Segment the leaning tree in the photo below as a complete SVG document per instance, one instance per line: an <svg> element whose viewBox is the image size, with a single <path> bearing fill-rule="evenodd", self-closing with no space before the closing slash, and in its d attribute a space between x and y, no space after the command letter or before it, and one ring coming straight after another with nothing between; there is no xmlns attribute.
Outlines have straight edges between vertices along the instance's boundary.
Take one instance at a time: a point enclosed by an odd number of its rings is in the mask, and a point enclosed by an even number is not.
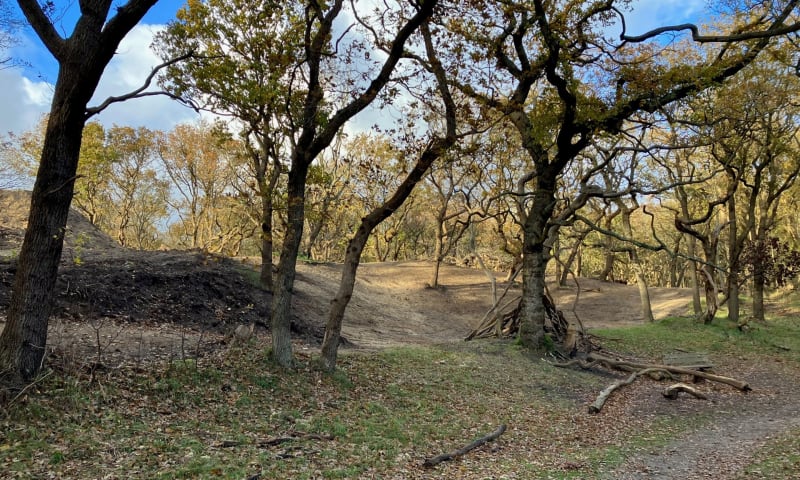
<svg viewBox="0 0 800 480"><path fill-rule="evenodd" d="M62 37L44 7L36 0L17 0L27 20L59 65L58 72L39 165L33 190L28 224L19 256L5 328L0 336L0 386L17 388L34 378L41 367L45 351L48 321L53 302L53 294L62 250L67 218L73 194L83 129L88 119L103 108L87 108L103 73L125 35L139 22L156 0L131 0L112 9L112 0L86 0L80 2L80 14L69 37Z"/></svg>
<svg viewBox="0 0 800 480"><path fill-rule="evenodd" d="M287 367L292 365L293 359L290 330L290 314L297 260L304 228L306 184L311 164L332 141L347 122L370 105L393 79L393 74L404 53L406 41L433 12L438 2L434 0L418 2L400 3L396 9L388 9L383 25L399 23L396 32L385 44L386 54L382 62L376 64L369 60L372 52L364 46L364 37L347 37L348 27L338 38L334 26L341 18L345 2L340 0L323 3L312 0L305 5L304 13L303 62L297 77L305 93L300 114L295 120L287 183L287 223L278 266L272 305L272 354L277 363ZM348 68L344 78L337 78L333 60L344 61ZM354 54L359 54L368 61L368 68L360 72ZM337 91L339 99L347 98L339 108L332 107L337 101Z"/></svg>

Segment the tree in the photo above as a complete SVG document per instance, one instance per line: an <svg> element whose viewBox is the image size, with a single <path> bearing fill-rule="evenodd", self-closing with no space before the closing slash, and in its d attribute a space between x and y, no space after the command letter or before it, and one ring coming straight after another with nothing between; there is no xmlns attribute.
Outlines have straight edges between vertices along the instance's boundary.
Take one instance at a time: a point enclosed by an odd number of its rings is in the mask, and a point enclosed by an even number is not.
<svg viewBox="0 0 800 480"><path fill-rule="evenodd" d="M474 198L481 185L481 178L486 165L480 161L486 161L488 157L476 155L468 149L465 151L454 151L441 163L433 167L426 178L433 190L434 224L435 229L433 258L434 266L429 285L433 288L439 287L439 273L441 262L450 254L469 227L473 215L486 215L481 209L473 209Z"/></svg>
<svg viewBox="0 0 800 480"><path fill-rule="evenodd" d="M0 336L0 385L17 388L34 378L41 366L46 344L48 320L53 302L53 293L62 249L67 217L72 199L84 125L90 116L87 106L105 69L123 38L141 19L157 0L131 0L116 7L111 17L112 0L88 0L81 3L81 13L69 37L63 38L38 2L34 0L18 0L19 5L26 18L46 47L58 62L59 67L38 170L33 190L28 224L19 256L5 328Z"/></svg>
<svg viewBox="0 0 800 480"><path fill-rule="evenodd" d="M12 57L5 56L5 51L7 50L18 42L15 34L22 24L14 15L11 10L10 4L5 0L0 0L0 69L14 65L14 61Z"/></svg>
<svg viewBox="0 0 800 480"><path fill-rule="evenodd" d="M248 0L214 0L188 2L178 13L177 21L169 25L168 29L157 37L157 45L165 60L190 49L195 53L193 59L170 67L162 84L177 96L191 99L199 108L235 118L241 122L240 133L250 160L254 181L251 187L260 202L261 258L261 283L268 290L273 290L273 214L278 182L287 160L286 153L299 127L303 89L297 77L303 52L304 29L307 25L303 20L304 13L301 4L262 0L255 2Z"/></svg>
<svg viewBox="0 0 800 480"><path fill-rule="evenodd" d="M13 188L22 185L35 178L38 159L40 158L44 134L47 122L47 116L42 116L36 126L30 130L17 134L10 132L0 140L0 173L5 184L4 188Z"/></svg>
<svg viewBox="0 0 800 480"><path fill-rule="evenodd" d="M345 91L350 100L334 111L329 110L332 99L326 99L326 87L329 94L333 85L327 84L325 68L330 66L331 58L337 58L336 49L340 42L332 43L334 21L340 16L344 4L343 0L334 0L323 5L314 1L309 2L305 11L304 71L303 75L305 95L303 101L302 113L296 120L297 131L291 151L287 193L287 224L278 267L277 279L272 304L272 328L273 358L282 366L291 366L293 359L290 331L290 308L296 270L296 264L305 221L305 191L309 167L321 152L328 147L345 123L375 100L392 78L393 73L403 54L406 41L426 19L431 16L438 1L432 0L413 5L411 12L396 12L402 23L398 31L382 44L387 46L387 56L373 75L364 76L370 79L362 90L356 80L349 88L345 82ZM351 46L358 52L363 43L361 38Z"/></svg>
<svg viewBox="0 0 800 480"><path fill-rule="evenodd" d="M156 133L144 127L137 128L114 126L107 133L107 149L112 153L114 160L109 170L104 195L108 197L109 203L107 207L112 212L98 225L111 235L123 246L144 249L156 248L160 243L155 225L167 215L166 206L170 183L160 178L155 168L154 161L156 150Z"/></svg>
<svg viewBox="0 0 800 480"><path fill-rule="evenodd" d="M384 220L393 214L405 201L433 163L439 158L446 154L448 149L457 141L456 122L456 107L447 84L446 74L436 55L428 24L427 18L420 27L424 41L428 67L433 73L436 79L437 89L441 97L444 108L445 131L443 135L434 136L427 141L415 164L409 171L404 179L388 199L366 215L348 244L339 288L335 297L332 301L322 346L320 362L323 369L330 371L335 369L341 334L341 327L345 310L351 298L360 257L373 229Z"/></svg>
<svg viewBox="0 0 800 480"><path fill-rule="evenodd" d="M106 132L102 125L96 122L89 122L84 129L79 159L78 174L80 178L76 181L73 202L74 206L85 215L88 220L94 225L109 225L111 214L112 202L109 196L110 184L112 177L112 165L117 159L113 150L106 145Z"/></svg>
<svg viewBox="0 0 800 480"><path fill-rule="evenodd" d="M221 253L232 239L242 237L242 229L246 228L247 216L238 211L241 221L232 221L227 217L231 207L237 207L234 203L228 202L233 192L234 175L238 156L237 146L225 131L225 125L202 122L196 125L186 124L179 125L158 140L158 154L175 193L170 203L179 220L171 229L175 245L184 248L195 248Z"/></svg>
<svg viewBox="0 0 800 480"><path fill-rule="evenodd" d="M798 86L796 77L785 72L782 66L773 62L761 61L752 66L740 79L723 90L715 101L721 104L723 118L715 124L715 129L727 129L728 135L716 133L720 139L712 153L719 163L724 167L730 182L736 182L742 195L732 195L727 204L729 226L727 291L729 319L739 324L739 287L742 264L739 260L749 239L758 244L766 244L779 222L778 208L784 195L796 181L800 170L800 162L796 159L800 150L797 106L792 93ZM765 277L756 263L753 272L753 316L758 320L764 321L764 295ZM738 206L744 206L744 211L740 213ZM730 102L733 97L737 102Z"/></svg>
<svg viewBox="0 0 800 480"><path fill-rule="evenodd" d="M352 150L351 146L344 141L344 135L339 135L331 147L318 158L318 164L310 167L307 197L307 211L306 220L308 227L308 232L302 248L306 258L317 259L315 248L324 228L330 224L332 219L332 213L340 204L343 196L349 191L353 177L354 161L351 154L344 149Z"/></svg>
<svg viewBox="0 0 800 480"><path fill-rule="evenodd" d="M665 27L639 36L628 36L624 28L624 20L614 0L553 2L531 0L488 5L483 2L464 2L477 8L448 19L452 64L463 65L456 85L486 108L504 116L518 131L522 145L531 160L531 168L518 177L523 191L514 192L526 202L523 223L523 285L519 339L528 348L543 348L545 344L545 322L544 291L545 267L551 255L547 241L551 231L558 229L558 224L552 221L557 203L558 180L566 168L601 133L617 134L625 121L638 112L653 112L675 101L719 84L752 62L769 43L769 36L799 28L784 23L794 10L796 1L779 7L776 17L768 7L750 25L732 24L732 35L700 35L694 26ZM660 34L690 29L695 42L715 41L722 44L715 53L696 60L694 55L686 55L682 61L665 62L659 45L652 41ZM617 14L623 29L620 44L610 45L598 33ZM748 40L740 44L732 44L732 40ZM467 42L472 48L458 48Z"/></svg>

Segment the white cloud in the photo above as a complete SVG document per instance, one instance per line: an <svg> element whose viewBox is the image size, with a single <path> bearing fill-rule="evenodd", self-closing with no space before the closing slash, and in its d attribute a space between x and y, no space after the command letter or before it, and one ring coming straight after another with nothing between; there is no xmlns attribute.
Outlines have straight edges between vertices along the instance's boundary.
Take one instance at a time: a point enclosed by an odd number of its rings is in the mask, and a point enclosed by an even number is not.
<svg viewBox="0 0 800 480"><path fill-rule="evenodd" d="M164 29L163 25L137 25L122 41L115 56L106 69L90 105L91 106L102 103L108 97L122 95L141 87L153 68L163 62L150 48L154 35ZM157 96L130 100L109 106L106 110L94 118L107 125L116 124L120 125L143 126L153 129L169 130L176 124L195 120L199 117L192 110L165 96ZM151 85L149 90L157 90L157 85Z"/></svg>
<svg viewBox="0 0 800 480"><path fill-rule="evenodd" d="M41 115L49 111L49 105L52 94L52 87L49 83L32 81L24 77L19 70L13 69L0 70L0 105L4 105L0 112L0 136L10 132L21 133L32 128L37 122Z"/></svg>
<svg viewBox="0 0 800 480"><path fill-rule="evenodd" d="M46 72L52 70L51 65L38 65L34 63L52 61L41 45L38 51L32 51L32 42L25 42L24 51L16 51L14 55L35 64L24 71L12 68L0 70L0 118L0 135L9 132L20 133L34 127L41 115L48 112L54 87L47 81L30 79L35 71ZM120 45L115 56L107 67L89 107L99 104L108 97L125 94L141 86L154 66L162 62L150 48L154 34L164 26L140 25L133 29ZM167 130L179 123L195 121L198 117L195 112L166 97L158 96L132 100L112 105L93 118L109 126L113 124L136 126Z"/></svg>

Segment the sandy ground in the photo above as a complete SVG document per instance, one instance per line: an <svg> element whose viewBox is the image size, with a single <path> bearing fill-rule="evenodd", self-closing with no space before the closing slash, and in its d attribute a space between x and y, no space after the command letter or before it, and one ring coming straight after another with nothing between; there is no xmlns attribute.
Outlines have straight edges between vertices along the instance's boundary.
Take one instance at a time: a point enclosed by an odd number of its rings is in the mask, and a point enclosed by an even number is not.
<svg viewBox="0 0 800 480"><path fill-rule="evenodd" d="M405 344L427 344L461 340L480 322L493 303L491 281L483 271L443 264L440 272L439 287L435 289L428 287L434 266L429 262L413 262L364 264L360 266L354 294L345 316L343 335L360 347L382 347ZM551 282L548 289L570 322L581 322L587 329L643 323L637 287L588 279L579 279L579 283L560 288ZM339 266L302 264L298 268L297 305L305 314L324 319L329 300L333 298L339 279ZM651 302L655 318L687 314L691 297L691 291L684 289L652 288ZM513 285L500 305L519 297L519 285ZM496 295L501 296L506 286L498 274Z"/></svg>

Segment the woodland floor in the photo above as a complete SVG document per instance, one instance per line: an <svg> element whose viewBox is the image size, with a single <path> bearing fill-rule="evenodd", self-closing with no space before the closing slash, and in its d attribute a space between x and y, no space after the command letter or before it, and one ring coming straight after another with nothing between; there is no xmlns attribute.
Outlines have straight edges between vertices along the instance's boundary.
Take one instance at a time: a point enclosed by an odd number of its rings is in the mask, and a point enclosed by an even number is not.
<svg viewBox="0 0 800 480"><path fill-rule="evenodd" d="M220 349L237 325L257 322L257 336L267 336L269 296L254 285L255 273L248 259L221 259L198 252L138 252L121 248L74 213L71 217L57 290L57 306L49 335L53 356L95 357L102 363L139 364L159 359L181 358ZM646 418L664 413L665 407L674 414L700 410L708 414L708 422L680 433L660 447L647 447L631 456L606 478L644 479L649 478L737 478L750 462L753 452L769 440L800 428L800 387L796 367L781 363L753 365L725 357L718 362L724 371L750 382L755 391L745 396L713 385L717 397L708 403L687 400L668 404L643 390L653 388L638 382L624 391L628 413ZM348 351L369 351L407 345L452 345L456 349L467 348L462 341L491 305L491 286L483 271L446 265L442 268L439 289L428 288L431 266L428 262L362 264L342 330ZM638 292L635 286L581 279L567 287L550 286L550 293L570 320L578 319L588 329L640 325ZM293 310L298 350L313 354L321 339L329 302L338 287L339 269L336 265L299 263ZM15 268L15 258L25 227L26 194L0 191L0 328L3 324ZM655 288L650 291L655 318L686 315L691 296L687 290ZM518 295L518 287L512 287L507 298ZM502 293L502 278L498 278L498 293ZM784 478L800 478L798 471Z"/></svg>

